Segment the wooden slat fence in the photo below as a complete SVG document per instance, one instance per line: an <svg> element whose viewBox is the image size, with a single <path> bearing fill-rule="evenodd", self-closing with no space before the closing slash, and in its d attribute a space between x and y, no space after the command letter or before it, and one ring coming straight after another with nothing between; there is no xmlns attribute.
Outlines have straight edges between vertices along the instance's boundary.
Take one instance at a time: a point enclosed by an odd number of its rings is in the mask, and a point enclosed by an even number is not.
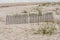
<svg viewBox="0 0 60 40"><path fill-rule="evenodd" d="M12 15L14 16L7 15L6 18L6 24L25 24L32 23L45 22L49 22L55 20L53 18L53 14L52 13L50 14L45 14L41 16L39 16L36 14L30 14L29 16L27 15Z"/></svg>

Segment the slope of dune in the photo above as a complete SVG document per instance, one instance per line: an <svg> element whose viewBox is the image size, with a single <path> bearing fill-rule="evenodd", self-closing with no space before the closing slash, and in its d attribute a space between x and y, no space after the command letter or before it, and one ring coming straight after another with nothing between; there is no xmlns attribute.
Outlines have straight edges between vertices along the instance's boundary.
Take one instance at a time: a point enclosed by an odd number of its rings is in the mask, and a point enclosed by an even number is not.
<svg viewBox="0 0 60 40"><path fill-rule="evenodd" d="M49 23L49 24L46 23L45 22L41 22L38 24L38 23L27 23L27 24L12 24L10 25L8 24L8 25L6 25L6 17L7 15L24 14L24 13L22 13L23 11L27 11L27 13L25 13L25 14L28 14L28 13L35 13L32 11L34 7L35 8L37 5L41 5L42 8L42 13L49 13L49 12L55 13L57 11L55 10L57 8L59 9L58 12L60 14L60 6L59 5L55 5L55 2L54 2L52 4L47 2L47 3L41 3L41 2L36 3L36 2L30 3L27 2L26 4L24 1L23 3L0 3L0 40L60 40L60 25L57 25L56 23ZM33 30L33 27L35 30L38 30L40 27L46 27L46 26L49 26L49 25L53 27L53 26L56 27L58 30L55 31L55 33L52 34L52 35L46 35L44 34L43 36L42 34L37 34L37 35L36 34L33 34L33 31L35 31ZM60 17L60 16L57 15L54 15L55 18L57 18L57 20L60 19L59 17ZM49 6L45 6L45 4L50 4ZM56 4L60 4L58 1ZM31 29L32 29L32 32ZM42 6L42 5L44 5ZM56 20L56 19L55 19ZM51 25L52 24L52 25ZM47 31L48 31L48 30Z"/></svg>

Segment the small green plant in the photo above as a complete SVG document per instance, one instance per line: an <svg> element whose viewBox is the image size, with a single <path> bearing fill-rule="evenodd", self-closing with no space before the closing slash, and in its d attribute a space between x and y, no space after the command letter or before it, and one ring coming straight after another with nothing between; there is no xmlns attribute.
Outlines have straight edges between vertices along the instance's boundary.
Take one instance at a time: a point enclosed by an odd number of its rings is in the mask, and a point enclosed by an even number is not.
<svg viewBox="0 0 60 40"><path fill-rule="evenodd" d="M56 29L55 27L51 26L44 26L46 27L42 27L38 29L39 30L32 29L34 30L33 33L34 34L41 34L46 35L44 34L48 35L52 35Z"/></svg>
<svg viewBox="0 0 60 40"><path fill-rule="evenodd" d="M21 13L27 13L27 11L25 10Z"/></svg>

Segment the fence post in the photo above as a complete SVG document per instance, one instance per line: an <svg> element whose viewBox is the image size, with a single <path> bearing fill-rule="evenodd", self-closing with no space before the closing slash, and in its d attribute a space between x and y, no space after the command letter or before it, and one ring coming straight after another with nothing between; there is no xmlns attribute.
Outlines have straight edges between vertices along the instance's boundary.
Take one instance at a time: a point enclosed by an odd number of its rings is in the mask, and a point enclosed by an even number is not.
<svg viewBox="0 0 60 40"><path fill-rule="evenodd" d="M29 12L28 14L28 25L29 23Z"/></svg>

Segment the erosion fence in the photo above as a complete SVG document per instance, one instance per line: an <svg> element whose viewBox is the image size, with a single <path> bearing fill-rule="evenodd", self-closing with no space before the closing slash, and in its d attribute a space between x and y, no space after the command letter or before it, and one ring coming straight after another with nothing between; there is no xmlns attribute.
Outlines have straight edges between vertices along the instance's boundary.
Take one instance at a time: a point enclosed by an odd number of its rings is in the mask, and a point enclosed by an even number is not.
<svg viewBox="0 0 60 40"><path fill-rule="evenodd" d="M7 15L6 18L6 24L22 24L35 23L45 22L49 22L53 21L53 14L51 13L49 14L45 14L41 16L37 15L38 14L34 14L24 15L26 14L22 15L14 15L10 16L12 15Z"/></svg>

